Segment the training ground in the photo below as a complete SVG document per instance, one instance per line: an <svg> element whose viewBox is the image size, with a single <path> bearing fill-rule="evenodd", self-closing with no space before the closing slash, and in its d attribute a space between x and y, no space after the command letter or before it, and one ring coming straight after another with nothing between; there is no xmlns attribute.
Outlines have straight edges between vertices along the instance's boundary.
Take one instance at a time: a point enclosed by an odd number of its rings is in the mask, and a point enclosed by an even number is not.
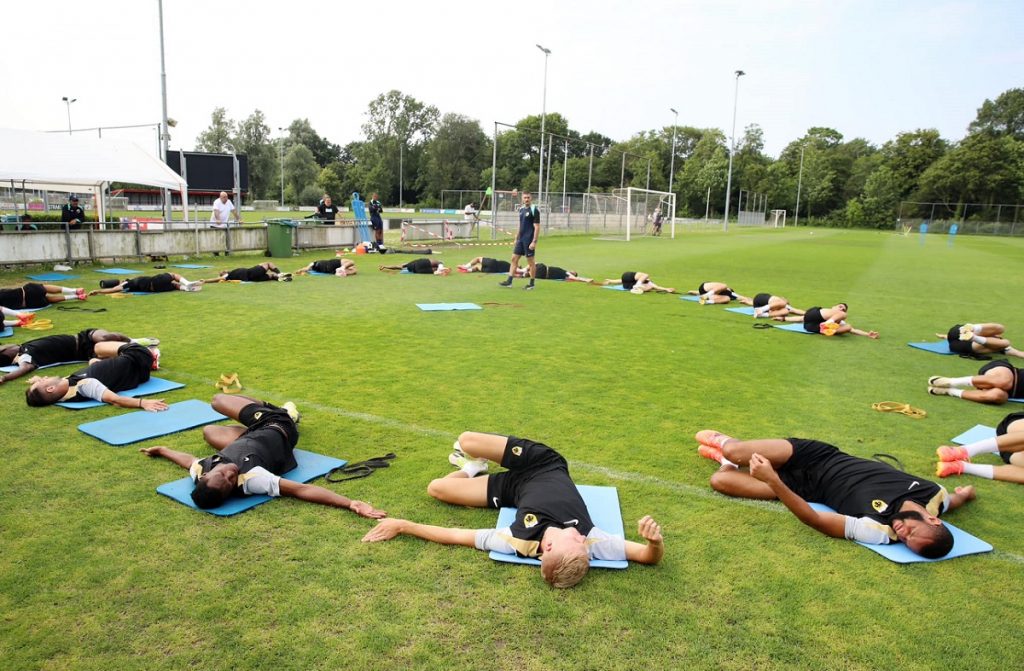
<svg viewBox="0 0 1024 671"><path fill-rule="evenodd" d="M594 571L574 590L552 591L534 568L493 562L483 553L404 538L374 545L359 542L373 522L343 511L290 500L273 501L233 518L218 518L186 509L155 493L156 486L185 474L170 462L146 458L136 448L160 444L204 456L210 453L197 429L120 449L79 433L77 424L127 412L109 407L77 412L25 406L23 379L1 386L4 481L0 494L0 658L4 669L941 669L1011 669L1024 667L1023 533L1024 487L967 477L945 479L945 486L976 485L979 498L949 520L996 546L989 554L930 564L896 565L848 541L830 539L805 527L777 503L737 501L712 493L707 483L715 465L697 456L693 432L713 427L738 437L814 437L857 455L894 454L913 473L932 478L935 448L974 424L994 425L1010 410L926 395L929 375L970 375L980 362L919 352L905 345L966 321L999 321L1017 346L1024 344L1024 240L957 236L957 241L875 232L787 228L604 243L583 237L541 238L537 259L600 279L631 270L647 271L658 284L686 291L706 280L727 282L740 293L775 292L800 307L848 302L853 326L882 333L878 341L852 336L829 338L752 328L752 319L664 295L638 295L545 280L532 292L497 287L500 277L484 275L412 276L379 273L379 256L359 256L357 277L297 277L293 283L206 286L201 293L94 299L79 305L107 312L45 311L55 330L19 333L8 342L95 326L162 339L164 377L188 384L164 400L211 399L218 376L237 372L248 394L278 403L293 399L303 412L299 447L355 461L396 451L394 464L368 478L326 487L419 522L476 528L494 525L495 512L451 507L427 497L426 483L451 471L446 458L458 433L468 429L521 435L549 443L567 456L578 483L617 486L628 537L637 541L636 520L651 513L664 527L666 554L661 566ZM215 268L182 271L190 280L265 259L241 256L197 259ZM904 401L929 412L925 420L871 410L875 401ZM478 255L509 256L510 247L444 249L446 266ZM476 302L481 312L421 312L414 303ZM70 285L95 288L101 276L84 266ZM278 262L287 271L333 254L327 251ZM25 273L7 272L0 285L21 284ZM153 274L151 264L118 263Z"/></svg>

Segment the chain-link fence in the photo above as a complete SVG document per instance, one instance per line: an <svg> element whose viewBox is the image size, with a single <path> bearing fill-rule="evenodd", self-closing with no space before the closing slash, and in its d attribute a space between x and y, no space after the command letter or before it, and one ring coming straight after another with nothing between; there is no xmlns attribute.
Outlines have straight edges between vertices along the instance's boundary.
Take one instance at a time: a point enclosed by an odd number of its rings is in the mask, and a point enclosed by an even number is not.
<svg viewBox="0 0 1024 671"><path fill-rule="evenodd" d="M973 203L965 204L904 201L899 204L895 229L899 232L921 232L943 234L953 231L958 234L1008 236L1024 236L1024 204L981 204Z"/></svg>

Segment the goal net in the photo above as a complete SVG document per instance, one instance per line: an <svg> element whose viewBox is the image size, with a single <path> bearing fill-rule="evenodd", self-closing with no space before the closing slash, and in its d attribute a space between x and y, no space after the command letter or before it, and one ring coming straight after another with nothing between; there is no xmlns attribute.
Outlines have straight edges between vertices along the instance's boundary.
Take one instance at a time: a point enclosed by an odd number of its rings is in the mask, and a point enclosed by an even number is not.
<svg viewBox="0 0 1024 671"><path fill-rule="evenodd" d="M661 236L667 233L667 237L675 238L676 195L672 193L645 189L636 187L630 187L622 189L616 189L610 194L603 194L602 204L606 214L613 214L619 217L619 230L614 234L602 235L599 240L628 241L637 236Z"/></svg>

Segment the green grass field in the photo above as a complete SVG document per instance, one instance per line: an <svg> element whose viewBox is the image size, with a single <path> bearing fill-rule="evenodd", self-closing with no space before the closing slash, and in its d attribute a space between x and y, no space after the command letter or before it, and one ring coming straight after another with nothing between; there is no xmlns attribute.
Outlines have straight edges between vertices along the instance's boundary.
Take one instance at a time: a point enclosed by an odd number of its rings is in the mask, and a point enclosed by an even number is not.
<svg viewBox="0 0 1024 671"><path fill-rule="evenodd" d="M1016 525L1024 488L970 477L950 478L944 485L975 484L979 499L949 520L995 545L996 552L934 564L896 565L848 541L830 539L804 527L779 504L729 500L707 487L714 464L697 456L692 433L714 427L739 437L805 436L825 439L860 457L882 452L898 456L911 472L932 477L935 447L976 423L994 425L1010 410L926 395L929 374L969 375L980 363L921 352L905 346L962 321L1001 321L1017 344L1024 343L1024 241L991 238L929 239L859 231L789 229L637 240L629 244L565 237L542 240L537 258L601 279L643 269L660 284L688 290L705 280L728 281L739 293L775 292L801 307L848 301L854 326L881 331L881 339L817 337L751 328L751 319L664 295L639 296L568 283L542 282L534 292L498 288L495 275L409 276L377 273L378 257L358 257L358 277L300 277L288 284L206 286L202 293L89 299L103 314L45 310L60 333L98 326L162 339L164 377L188 383L165 400L210 399L218 375L237 371L248 393L277 403L293 399L304 413L299 447L356 461L395 451L393 467L332 489L420 522L476 528L494 525L495 512L446 506L425 495L428 480L448 473L447 453L461 430L510 432L544 441L566 454L578 483L618 486L628 537L636 541L635 521L649 512L664 525L667 551L661 566L592 572L576 589L554 592L533 568L492 562L482 553L404 538L368 546L359 540L373 524L350 513L291 500L276 500L233 518L220 519L186 509L155 493L155 486L185 474L167 461L146 459L136 448L157 443L206 456L199 429L116 449L77 432L76 424L126 412L108 407L77 412L26 407L20 381L3 386L5 476L0 501L0 651L4 669L633 669L939 669L1010 669L1024 666L1024 649L1013 643L1024 621L1024 599L1017 590L1024 568L1024 537ZM923 420L873 411L873 401L906 401L929 412ZM499 303L474 312L420 312L414 302ZM505 257L508 247L445 249L445 263L463 262L479 253ZM257 263L258 257L205 259L219 269ZM94 287L102 276L80 267L75 285ZM288 270L331 254L325 251L281 263ZM24 277L7 272L0 285L21 283Z"/></svg>

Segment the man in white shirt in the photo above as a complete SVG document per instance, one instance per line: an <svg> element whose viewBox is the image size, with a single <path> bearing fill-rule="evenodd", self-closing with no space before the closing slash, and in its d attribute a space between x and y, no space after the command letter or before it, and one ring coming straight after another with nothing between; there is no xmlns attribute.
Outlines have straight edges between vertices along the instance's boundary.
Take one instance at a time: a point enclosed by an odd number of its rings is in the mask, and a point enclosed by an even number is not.
<svg viewBox="0 0 1024 671"><path fill-rule="evenodd" d="M230 225L229 220L233 213L236 225L241 225L239 214L233 203L229 199L227 192L221 191L218 199L214 201L212 208L210 222L211 227L216 228L226 228Z"/></svg>
<svg viewBox="0 0 1024 671"><path fill-rule="evenodd" d="M162 457L188 470L196 486L191 496L198 508L208 509L220 506L231 496L267 495L272 497L287 496L314 503L350 510L360 516L375 519L386 517L386 512L378 510L369 504L351 499L319 486L292 481L279 477L298 466L294 456L294 448L298 440L297 422L300 414L290 402L281 407L239 395L216 394L211 403L214 410L240 422L244 426L225 426L209 425L204 428L204 438L218 453L203 459L162 446L139 449L150 457Z"/></svg>

